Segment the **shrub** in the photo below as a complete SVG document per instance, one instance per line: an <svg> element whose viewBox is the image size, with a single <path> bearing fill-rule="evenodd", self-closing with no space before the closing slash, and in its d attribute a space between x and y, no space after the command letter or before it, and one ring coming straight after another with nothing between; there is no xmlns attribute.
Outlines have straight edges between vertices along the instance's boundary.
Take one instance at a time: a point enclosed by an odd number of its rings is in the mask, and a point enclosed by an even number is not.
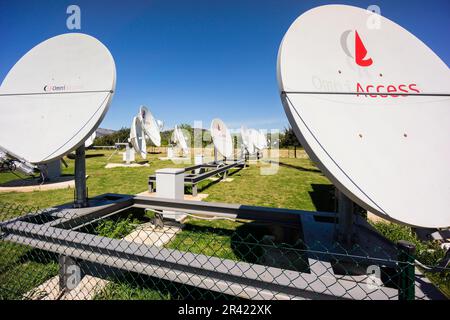
<svg viewBox="0 0 450 320"><path fill-rule="evenodd" d="M416 246L416 259L422 263L426 265L434 266L445 256L445 252L437 243L432 241L424 242L418 239L416 235L413 232L410 227L400 225L392 223L382 222L377 222L373 224L377 230L387 238L395 243L400 240L404 240L408 241L412 243Z"/></svg>

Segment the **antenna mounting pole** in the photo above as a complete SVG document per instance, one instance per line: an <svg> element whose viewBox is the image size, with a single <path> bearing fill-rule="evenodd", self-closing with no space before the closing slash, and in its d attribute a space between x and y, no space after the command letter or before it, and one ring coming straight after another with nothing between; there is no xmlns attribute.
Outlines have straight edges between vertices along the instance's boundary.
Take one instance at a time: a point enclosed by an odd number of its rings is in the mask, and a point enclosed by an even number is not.
<svg viewBox="0 0 450 320"><path fill-rule="evenodd" d="M78 208L87 207L88 203L87 203L86 180L86 174L85 151L85 147L84 142L81 146L76 149L75 166L75 189L76 195L75 199L74 206Z"/></svg>
<svg viewBox="0 0 450 320"><path fill-rule="evenodd" d="M353 202L339 190L337 190L338 206L338 222L337 239L342 245L346 246L351 245L354 229L353 231L354 215Z"/></svg>

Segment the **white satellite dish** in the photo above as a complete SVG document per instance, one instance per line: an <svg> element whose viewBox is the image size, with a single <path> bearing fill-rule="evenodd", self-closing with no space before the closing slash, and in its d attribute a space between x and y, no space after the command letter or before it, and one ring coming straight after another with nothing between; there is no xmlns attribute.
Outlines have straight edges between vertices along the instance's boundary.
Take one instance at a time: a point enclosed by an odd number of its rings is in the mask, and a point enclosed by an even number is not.
<svg viewBox="0 0 450 320"><path fill-rule="evenodd" d="M51 38L34 47L17 62L4 79L0 88L0 146L32 163L47 163L60 158L80 146L95 131L107 112L115 89L116 71L113 58L107 48L96 39L88 35L76 33L68 33Z"/></svg>
<svg viewBox="0 0 450 320"><path fill-rule="evenodd" d="M164 126L164 122L161 120L156 120L158 126L160 131L163 130Z"/></svg>
<svg viewBox="0 0 450 320"><path fill-rule="evenodd" d="M233 153L233 146L231 134L223 121L219 119L213 119L211 123L211 135L216 150L226 158L230 158Z"/></svg>
<svg viewBox="0 0 450 320"><path fill-rule="evenodd" d="M355 202L381 217L411 225L431 228L450 226L450 166L450 73L445 63L422 42L413 35L392 21L363 9L342 5L328 5L315 8L301 15L291 26L284 37L279 50L277 72L279 87L285 111L297 137L313 159L336 186ZM381 28L371 29L367 22L371 14L378 20Z"/></svg>
<svg viewBox="0 0 450 320"><path fill-rule="evenodd" d="M145 135L141 119L139 117L135 116L132 121L132 122L130 130L130 136L129 141L133 147L136 152L140 154L143 159L146 159L147 153L146 146L146 142Z"/></svg>
<svg viewBox="0 0 450 320"><path fill-rule="evenodd" d="M96 133L94 130L94 133L90 136L88 138L85 142L85 147L87 148L93 145L94 141L96 137Z"/></svg>
<svg viewBox="0 0 450 320"><path fill-rule="evenodd" d="M181 129L176 125L175 126L173 134L173 140L182 150L184 155L187 155L189 152L189 148L187 143L186 138L183 133Z"/></svg>
<svg viewBox="0 0 450 320"><path fill-rule="evenodd" d="M249 155L253 155L255 152L255 146L251 139L251 129L247 129L245 126L241 126L241 135L242 143Z"/></svg>
<svg viewBox="0 0 450 320"><path fill-rule="evenodd" d="M268 148L268 143L266 135L262 132L257 130L255 130L255 148L261 151Z"/></svg>
<svg viewBox="0 0 450 320"><path fill-rule="evenodd" d="M142 123L145 134L154 144L154 145L158 147L161 146L161 137L160 132L161 128L160 125L155 119L147 107L143 106L141 106L139 110L139 112L138 116Z"/></svg>
<svg viewBox="0 0 450 320"><path fill-rule="evenodd" d="M262 144L260 140L261 140L260 134L258 130L251 128L252 129L248 129L248 139L250 144L251 144L255 154L257 152L260 151L262 149L261 144Z"/></svg>

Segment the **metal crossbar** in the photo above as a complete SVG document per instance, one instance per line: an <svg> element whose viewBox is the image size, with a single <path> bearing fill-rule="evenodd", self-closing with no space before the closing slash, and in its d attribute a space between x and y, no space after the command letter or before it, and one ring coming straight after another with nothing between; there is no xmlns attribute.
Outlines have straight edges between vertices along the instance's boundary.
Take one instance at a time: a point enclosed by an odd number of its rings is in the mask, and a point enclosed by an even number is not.
<svg viewBox="0 0 450 320"><path fill-rule="evenodd" d="M231 163L212 163L202 164L191 166L184 168L184 184L192 187L192 195L195 196L197 195L197 184L205 180L218 175L224 174L225 177L230 169L242 169L245 165L245 160L238 160ZM149 191L154 193L156 190L156 175L150 175L148 179Z"/></svg>
<svg viewBox="0 0 450 320"><path fill-rule="evenodd" d="M436 289L414 264L414 257L388 241L384 241L361 223L359 227L367 245L348 247L336 243L332 236L336 214L218 203L210 203L115 194L105 194L89 200L90 207L74 209L68 204L33 213L24 208L0 206L1 221L0 264L0 297L35 298L38 291L48 298L57 297L86 299L108 297L117 298L121 291L158 293L165 298L167 289L176 299L208 296L212 293L246 299L351 299L366 300L443 298ZM188 220L181 224L167 222L161 225L146 222L142 224L129 215L137 216L153 211L158 213L166 210L190 215ZM22 264L48 269L48 276L31 269L22 274L22 283L4 274ZM72 274L66 271L78 269L81 275L74 290L69 285ZM374 283L374 278L370 270L378 270L378 282ZM12 216L5 220L8 209ZM218 225L221 218L228 222ZM59 264L59 273L53 266ZM382 250L369 249L375 246ZM28 252L25 256L19 252Z"/></svg>

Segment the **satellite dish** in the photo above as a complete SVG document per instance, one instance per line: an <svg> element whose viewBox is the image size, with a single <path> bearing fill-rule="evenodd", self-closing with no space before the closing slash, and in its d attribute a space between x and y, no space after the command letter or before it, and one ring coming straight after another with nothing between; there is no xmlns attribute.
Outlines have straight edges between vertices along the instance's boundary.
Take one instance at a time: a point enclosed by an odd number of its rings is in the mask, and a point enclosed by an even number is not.
<svg viewBox="0 0 450 320"><path fill-rule="evenodd" d="M255 130L255 148L261 151L267 148L268 148L268 143L266 135L262 132L257 130Z"/></svg>
<svg viewBox="0 0 450 320"><path fill-rule="evenodd" d="M161 120L156 120L158 126L160 131L164 128L164 122Z"/></svg>
<svg viewBox="0 0 450 320"><path fill-rule="evenodd" d="M173 133L173 140L182 150L185 155L189 154L189 150L187 142L185 137L181 129L176 125Z"/></svg>
<svg viewBox="0 0 450 320"><path fill-rule="evenodd" d="M93 145L94 141L96 137L96 133L94 130L94 133L90 136L88 138L85 142L85 147L87 148Z"/></svg>
<svg viewBox="0 0 450 320"><path fill-rule="evenodd" d="M254 154L255 152L255 146L251 138L251 131L244 126L241 126L241 133L242 143L244 147L250 155Z"/></svg>
<svg viewBox="0 0 450 320"><path fill-rule="evenodd" d="M233 153L233 146L231 134L223 121L219 119L213 119L211 123L211 134L213 141L215 147L217 151L225 157L230 158Z"/></svg>
<svg viewBox="0 0 450 320"><path fill-rule="evenodd" d="M259 131L255 129L249 129L248 131L249 139L249 143L252 144L254 152L255 153L260 150L262 149L261 143L261 139Z"/></svg>
<svg viewBox="0 0 450 320"><path fill-rule="evenodd" d="M450 226L450 172L449 168L450 158L450 73L445 63L422 42L400 26L386 18L356 7L341 5L328 5L315 8L303 14L293 23L282 40L278 56L277 72L279 87L285 111L296 135L311 157L334 184L351 199L368 210L382 217L410 225L433 228ZM383 28L370 29L367 23L370 14L375 15Z"/></svg>
<svg viewBox="0 0 450 320"><path fill-rule="evenodd" d="M160 126L146 106L141 106L139 110L139 112L138 116L141 121L145 133L148 137L154 144L154 145L158 147L161 146Z"/></svg>
<svg viewBox="0 0 450 320"><path fill-rule="evenodd" d="M139 117L135 116L132 121L131 127L130 130L130 136L129 141L133 147L136 152L140 154L143 159L146 159L147 154L146 147L146 142L144 134L144 131L141 119Z"/></svg>
<svg viewBox="0 0 450 320"><path fill-rule="evenodd" d="M19 60L8 73L0 87L0 146L34 164L44 164L60 158L80 146L87 138L93 134L107 112L115 89L116 75L114 60L107 48L96 39L88 35L77 33L68 33L51 38L34 47Z"/></svg>

